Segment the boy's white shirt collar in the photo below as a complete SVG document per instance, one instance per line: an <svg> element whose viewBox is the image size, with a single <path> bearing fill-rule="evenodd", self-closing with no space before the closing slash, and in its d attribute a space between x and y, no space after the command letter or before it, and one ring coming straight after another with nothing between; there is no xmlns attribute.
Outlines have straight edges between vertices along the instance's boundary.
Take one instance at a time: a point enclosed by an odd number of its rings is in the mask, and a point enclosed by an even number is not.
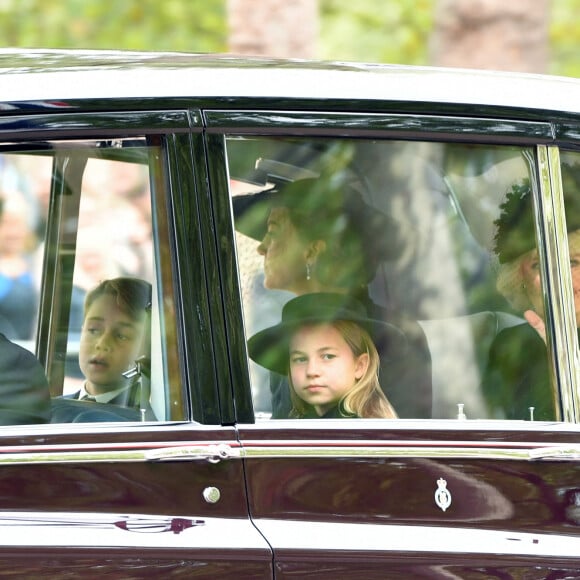
<svg viewBox="0 0 580 580"><path fill-rule="evenodd" d="M112 391L95 395L88 393L85 388L86 383L83 383L80 390L78 395L78 399L81 400L87 397L94 399L98 403L108 403L115 398L120 394L131 387L131 385L127 385Z"/></svg>

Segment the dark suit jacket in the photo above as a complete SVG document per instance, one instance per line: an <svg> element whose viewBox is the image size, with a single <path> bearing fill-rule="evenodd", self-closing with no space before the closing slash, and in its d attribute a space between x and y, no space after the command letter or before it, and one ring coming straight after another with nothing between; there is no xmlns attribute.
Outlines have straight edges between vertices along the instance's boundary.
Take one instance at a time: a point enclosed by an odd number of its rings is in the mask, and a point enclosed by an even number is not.
<svg viewBox="0 0 580 580"><path fill-rule="evenodd" d="M71 398L57 397L52 400L52 423L116 422L123 421L141 421L140 412L136 409L115 405L86 401Z"/></svg>
<svg viewBox="0 0 580 580"><path fill-rule="evenodd" d="M67 395L53 399L52 423L85 422L141 421L141 415L140 409L141 401L140 383L136 381L128 388L108 403L101 403L78 400L79 391L73 394ZM146 407L145 420L150 421L157 420L149 402Z"/></svg>
<svg viewBox="0 0 580 580"><path fill-rule="evenodd" d="M32 353L8 340L4 335L0 333L0 425L22 425L50 422L51 408L49 387L43 367Z"/></svg>
<svg viewBox="0 0 580 580"><path fill-rule="evenodd" d="M504 329L495 338L490 349L488 364L484 374L482 389L487 405L490 418L501 418L526 420L530 418L529 407L534 406L534 419L550 421L556 420L553 390L551 385L546 346L543 340L528 323Z"/></svg>

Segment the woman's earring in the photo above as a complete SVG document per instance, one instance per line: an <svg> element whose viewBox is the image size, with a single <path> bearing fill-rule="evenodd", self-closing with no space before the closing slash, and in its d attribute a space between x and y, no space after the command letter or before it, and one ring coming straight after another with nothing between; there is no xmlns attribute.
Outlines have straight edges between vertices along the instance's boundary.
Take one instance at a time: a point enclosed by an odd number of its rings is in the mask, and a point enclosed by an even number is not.
<svg viewBox="0 0 580 580"><path fill-rule="evenodd" d="M311 280L311 268L309 263L306 263L306 280L309 281Z"/></svg>

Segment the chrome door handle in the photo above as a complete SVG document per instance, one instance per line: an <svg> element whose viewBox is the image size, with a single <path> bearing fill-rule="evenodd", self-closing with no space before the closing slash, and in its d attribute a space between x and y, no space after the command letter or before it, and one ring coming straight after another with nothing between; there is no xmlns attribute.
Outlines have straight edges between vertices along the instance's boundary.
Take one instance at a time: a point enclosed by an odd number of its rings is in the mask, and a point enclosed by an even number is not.
<svg viewBox="0 0 580 580"><path fill-rule="evenodd" d="M241 453L239 449L234 448L226 444L215 444L206 446L196 445L188 445L176 447L170 447L159 449L149 450L145 452L145 460L150 461L196 461L200 460L212 463L218 463L221 461L241 457Z"/></svg>

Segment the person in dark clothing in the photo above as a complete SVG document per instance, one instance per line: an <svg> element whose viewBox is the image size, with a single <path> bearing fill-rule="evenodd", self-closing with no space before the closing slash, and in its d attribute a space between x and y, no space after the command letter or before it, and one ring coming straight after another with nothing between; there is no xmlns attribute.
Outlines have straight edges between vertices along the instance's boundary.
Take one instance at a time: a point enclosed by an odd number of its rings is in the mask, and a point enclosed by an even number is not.
<svg viewBox="0 0 580 580"><path fill-rule="evenodd" d="M34 290L29 273L13 278L0 273L0 425L24 425L50 422L51 416L50 392L44 369L38 360L32 353L8 339L3 333L9 334L12 339L28 339L32 330L32 324L34 317ZM11 233L21 224L11 221L12 213L4 213L4 199L0 195L0 219L9 221L3 222L4 242L9 247L3 249L7 255L13 257L19 252L13 252L15 246L19 246L20 234L15 234L16 241L11 241ZM16 261L20 265L25 262L20 255ZM20 278L26 278L26 283L20 284Z"/></svg>
<svg viewBox="0 0 580 580"><path fill-rule="evenodd" d="M283 308L281 322L254 335L248 340L248 350L251 358L264 367L281 375L288 375L292 408L289 417L302 418L397 418L397 414L381 388L378 378L379 356L370 335L382 336L384 346L383 355L392 354L406 341L404 335L393 326L369 318L362 305L344 294L311 293L291 299Z"/></svg>
<svg viewBox="0 0 580 580"><path fill-rule="evenodd" d="M495 249L499 263L497 287L515 309L521 313L526 322L503 330L498 334L491 345L488 362L482 382L482 391L487 405L489 418L508 419L529 419L549 421L558 419L557 394L554 388L547 354L543 296L541 286L538 254L536 246L532 199L530 184L527 180L513 186L506 196L501 215L496 223ZM574 167L563 165L564 189L566 207L569 251L577 322L580 321L580 208L576 208L579 191L580 165Z"/></svg>
<svg viewBox="0 0 580 580"><path fill-rule="evenodd" d="M496 418L527 420L531 417L535 420L552 421L556 419L556 412L554 394L551 384L545 341L530 324L526 323L502 330L491 345L488 362L483 383L483 391L488 407L489 417Z"/></svg>
<svg viewBox="0 0 580 580"><path fill-rule="evenodd" d="M397 225L391 218L365 202L360 192L336 175L296 181L281 188L232 197L237 231L261 242L257 250L264 258L264 286L268 289L286 290L297 296L318 292L344 294L362 303L370 316L402 328L407 338L407 350L396 359L387 361L383 356L380 340L374 337L380 358L380 383L389 390L389 397L400 417L417 418L431 418L432 400L431 358L425 334L417 322L388 311L370 299L368 287L381 263L398 256L401 252ZM291 405L286 377L272 372L270 379L273 418L287 418Z"/></svg>
<svg viewBox="0 0 580 580"><path fill-rule="evenodd" d="M4 335L0 334L0 425L24 425L50 422L51 414L51 407L49 387L43 367L32 353L8 340Z"/></svg>

